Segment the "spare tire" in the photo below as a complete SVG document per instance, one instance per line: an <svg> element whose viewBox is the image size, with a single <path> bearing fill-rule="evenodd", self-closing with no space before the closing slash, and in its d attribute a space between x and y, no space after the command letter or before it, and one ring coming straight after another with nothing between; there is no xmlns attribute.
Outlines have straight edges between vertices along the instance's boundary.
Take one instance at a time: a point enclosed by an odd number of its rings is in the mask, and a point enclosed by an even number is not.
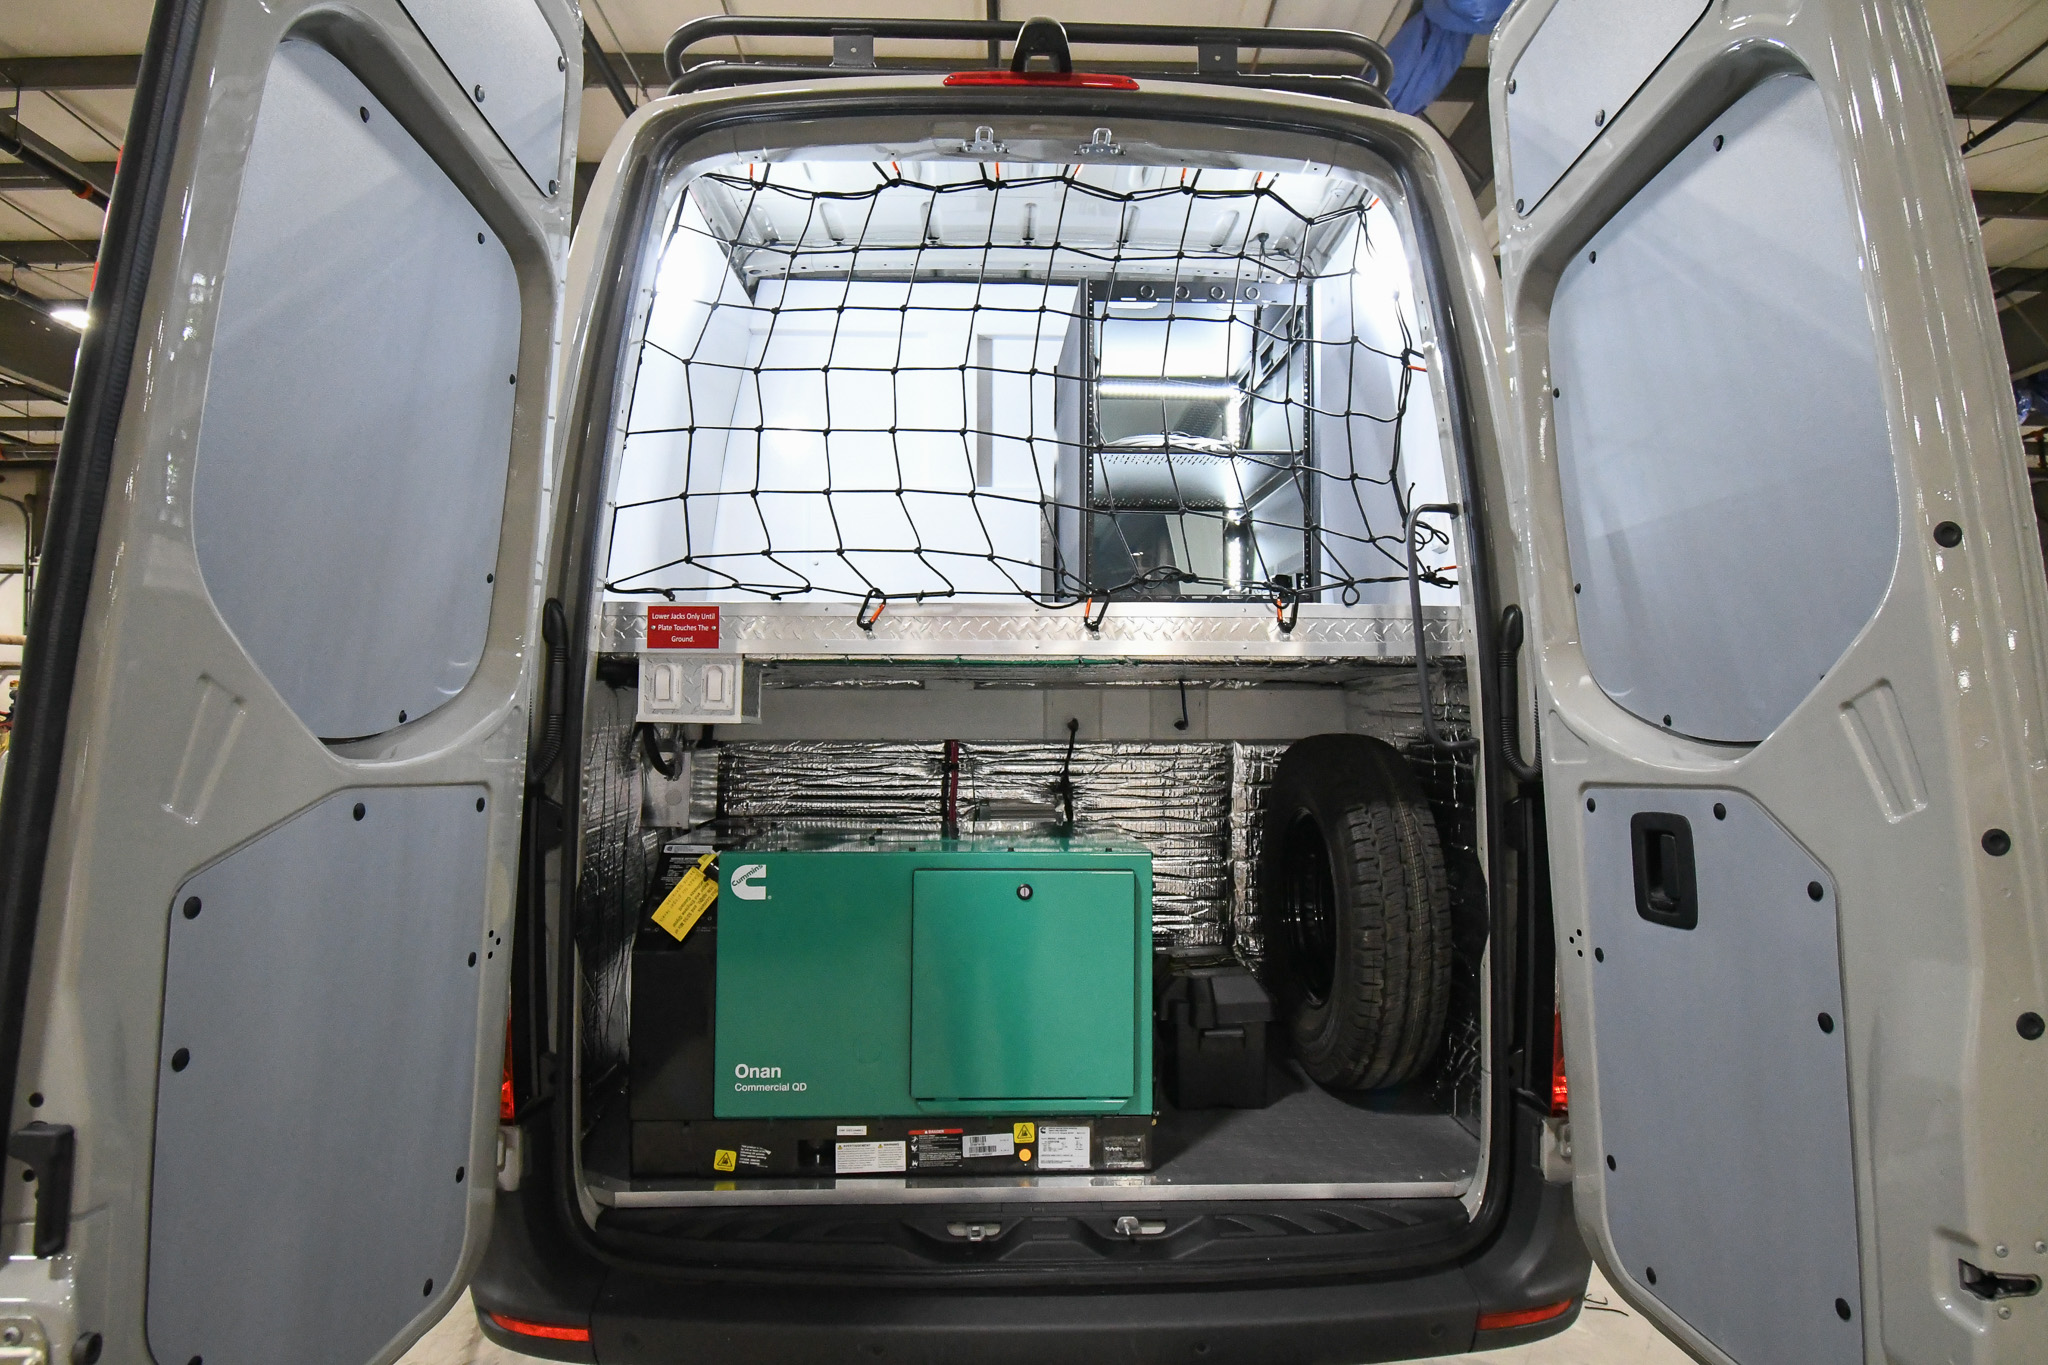
<svg viewBox="0 0 2048 1365"><path fill-rule="evenodd" d="M1441 844L1425 795L1400 752L1384 742L1354 734L1326 734L1300 740L1284 754L1269 791L1258 879L1268 981L1280 1001L1295 1054L1310 1077L1330 1088L1358 1090L1393 1086L1414 1078L1434 1056L1444 1028L1453 959L1452 921Z"/></svg>

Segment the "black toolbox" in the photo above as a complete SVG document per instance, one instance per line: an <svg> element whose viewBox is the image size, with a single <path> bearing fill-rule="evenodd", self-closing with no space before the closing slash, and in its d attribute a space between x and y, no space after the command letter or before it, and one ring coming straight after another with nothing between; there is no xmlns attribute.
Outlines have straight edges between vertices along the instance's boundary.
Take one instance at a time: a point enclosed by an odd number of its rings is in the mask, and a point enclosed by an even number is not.
<svg viewBox="0 0 2048 1365"><path fill-rule="evenodd" d="M1161 1026L1160 1049L1168 1098L1179 1109L1230 1108L1263 1108L1270 1102L1267 1028L1274 1018L1274 1002L1250 970L1231 960L1189 963L1165 956L1159 964L1156 1016Z"/></svg>

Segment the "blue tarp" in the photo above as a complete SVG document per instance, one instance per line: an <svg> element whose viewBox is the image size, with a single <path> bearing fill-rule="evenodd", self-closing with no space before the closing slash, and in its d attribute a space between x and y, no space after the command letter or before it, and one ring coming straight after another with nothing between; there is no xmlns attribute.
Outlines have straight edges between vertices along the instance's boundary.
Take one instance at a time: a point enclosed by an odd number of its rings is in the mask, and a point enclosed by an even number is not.
<svg viewBox="0 0 2048 1365"><path fill-rule="evenodd" d="M2014 388L2020 422L2024 426L2048 425L2048 371L2044 371L2014 382Z"/></svg>
<svg viewBox="0 0 2048 1365"><path fill-rule="evenodd" d="M1474 35L1491 32L1511 0L1423 0L1422 8L1405 22L1387 49L1396 69L1388 94L1394 108L1402 113L1419 113L1441 93L1459 67Z"/></svg>

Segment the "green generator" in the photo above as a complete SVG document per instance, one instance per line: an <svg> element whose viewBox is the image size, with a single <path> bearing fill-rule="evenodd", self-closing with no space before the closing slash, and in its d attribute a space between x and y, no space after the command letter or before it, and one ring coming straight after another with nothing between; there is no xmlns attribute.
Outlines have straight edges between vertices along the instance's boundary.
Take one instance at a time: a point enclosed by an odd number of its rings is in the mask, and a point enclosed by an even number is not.
<svg viewBox="0 0 2048 1365"><path fill-rule="evenodd" d="M1137 845L1079 836L1030 839L825 840L720 852L712 1109L718 1120L1151 1114L1151 855Z"/></svg>

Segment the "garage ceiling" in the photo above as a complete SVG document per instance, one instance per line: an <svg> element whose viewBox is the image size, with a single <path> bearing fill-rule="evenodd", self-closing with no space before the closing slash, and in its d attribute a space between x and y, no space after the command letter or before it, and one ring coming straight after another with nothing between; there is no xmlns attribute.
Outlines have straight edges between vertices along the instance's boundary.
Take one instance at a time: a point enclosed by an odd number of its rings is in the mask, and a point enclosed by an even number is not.
<svg viewBox="0 0 2048 1365"><path fill-rule="evenodd" d="M49 317L50 309L82 300L90 288L103 198L125 130L138 54L150 19L150 0L81 0L63 5L10 5L0 12L0 149L20 148L20 155L0 155L0 458L45 457L53 448L76 335ZM2048 369L2048 94L2048 8L2033 0L1929 0L1929 14L1958 117L1955 127L1973 188L2014 374ZM584 0L585 17L598 41L613 58L635 104L660 93L662 45L680 22L706 14L984 18L1001 5L974 0ZM1386 40L1409 12L1414 0L1122 0L1114 17L1120 21L1349 28ZM1490 145L1484 101L1484 43L1475 41L1464 71L1426 116L1452 138L1486 211L1491 212ZM623 120L623 112L594 69L587 76L579 159L595 163ZM706 54L827 57L826 42L737 40L701 48ZM1011 0L1012 9L1075 21L1103 17L1101 5L1080 0ZM975 45L961 45L957 55L920 43L916 55L978 57Z"/></svg>

